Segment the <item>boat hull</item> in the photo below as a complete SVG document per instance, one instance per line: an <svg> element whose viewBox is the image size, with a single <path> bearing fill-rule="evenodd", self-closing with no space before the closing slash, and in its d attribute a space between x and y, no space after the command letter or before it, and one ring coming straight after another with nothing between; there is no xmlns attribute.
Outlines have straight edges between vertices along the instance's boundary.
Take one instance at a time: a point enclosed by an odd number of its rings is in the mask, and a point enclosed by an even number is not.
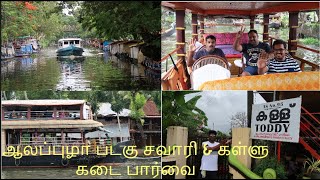
<svg viewBox="0 0 320 180"><path fill-rule="evenodd" d="M77 56L82 56L83 51L84 53L83 48L82 48L71 46L57 50L57 56L72 56L70 55Z"/></svg>
<svg viewBox="0 0 320 180"><path fill-rule="evenodd" d="M20 159L16 159L12 157L3 157L2 155L2 164L3 168L18 167L16 168L31 167L73 167L81 165L91 166L99 163L104 162L104 161L106 157L105 156L91 155L81 155L76 157L72 157L71 159L64 158L63 159L61 155L46 155L42 156L24 156Z"/></svg>

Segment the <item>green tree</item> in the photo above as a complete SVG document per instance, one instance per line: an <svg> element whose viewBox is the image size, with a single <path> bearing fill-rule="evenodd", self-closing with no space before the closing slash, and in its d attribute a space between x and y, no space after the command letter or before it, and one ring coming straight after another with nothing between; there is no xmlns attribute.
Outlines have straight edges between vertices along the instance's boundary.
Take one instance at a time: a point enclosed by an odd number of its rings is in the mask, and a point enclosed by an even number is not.
<svg viewBox="0 0 320 180"><path fill-rule="evenodd" d="M81 11L79 19L83 26L90 30L95 28L98 34L102 38L112 40L127 40L131 39L144 41L145 42L142 47L141 50L144 55L158 61L162 58L160 56L161 40L160 34L161 26L160 22L161 14L160 1L147 2L141 1L127 1L123 2L117 1L108 2L96 1L86 1L81 4Z"/></svg>
<svg viewBox="0 0 320 180"><path fill-rule="evenodd" d="M143 109L144 104L145 106L146 100L146 99L144 95L137 92L132 92L130 98L131 99L130 104L130 109L131 111L129 115L136 123L140 132L140 133L142 140L142 146L145 147L146 145L146 137L143 128L144 121L143 117L145 116Z"/></svg>
<svg viewBox="0 0 320 180"><path fill-rule="evenodd" d="M111 110L117 113L117 120L119 128L120 133L121 135L121 125L119 117L119 114L124 110L122 109L128 108L130 102L128 98L125 98L126 94L126 92L119 92L113 91L112 93Z"/></svg>
<svg viewBox="0 0 320 180"><path fill-rule="evenodd" d="M162 93L163 97L162 98L162 108L163 112L162 119L162 131L165 136L167 127L172 126L180 126L187 127L189 131L189 136L193 137L197 135L197 130L200 130L202 127L202 125L207 125L207 121L208 119L205 114L202 110L196 107L196 103L201 97L201 95L198 95L186 102L184 96L191 93L196 93L196 91L192 92L172 91L167 91Z"/></svg>

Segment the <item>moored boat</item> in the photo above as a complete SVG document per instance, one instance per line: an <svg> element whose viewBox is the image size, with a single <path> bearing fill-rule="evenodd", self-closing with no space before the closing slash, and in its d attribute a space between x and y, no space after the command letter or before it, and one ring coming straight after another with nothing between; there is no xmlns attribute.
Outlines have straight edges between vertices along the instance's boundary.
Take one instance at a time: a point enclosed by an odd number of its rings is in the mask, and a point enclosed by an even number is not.
<svg viewBox="0 0 320 180"><path fill-rule="evenodd" d="M58 45L57 56L72 56L70 55L77 56L82 56L82 54L84 51L82 45L82 39L78 38L68 38L64 39L60 39L58 42Z"/></svg>

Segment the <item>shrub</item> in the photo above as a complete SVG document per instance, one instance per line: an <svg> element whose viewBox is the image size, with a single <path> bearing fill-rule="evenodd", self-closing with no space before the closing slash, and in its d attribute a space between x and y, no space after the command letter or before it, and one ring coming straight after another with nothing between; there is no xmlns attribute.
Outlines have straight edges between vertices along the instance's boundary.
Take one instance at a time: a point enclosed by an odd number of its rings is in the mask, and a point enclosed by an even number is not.
<svg viewBox="0 0 320 180"><path fill-rule="evenodd" d="M284 165L278 162L276 158L272 157L270 158L268 158L262 159L258 162L256 167L254 168L253 172L262 177L263 177L263 173L267 168L271 168L275 170L276 171L276 175L277 179L287 179L286 172Z"/></svg>

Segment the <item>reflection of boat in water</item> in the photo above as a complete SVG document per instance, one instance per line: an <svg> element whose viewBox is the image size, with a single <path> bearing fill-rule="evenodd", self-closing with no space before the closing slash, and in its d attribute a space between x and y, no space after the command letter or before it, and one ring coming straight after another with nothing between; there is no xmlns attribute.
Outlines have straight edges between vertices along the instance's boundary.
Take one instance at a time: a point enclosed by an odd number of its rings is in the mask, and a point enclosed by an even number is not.
<svg viewBox="0 0 320 180"><path fill-rule="evenodd" d="M86 80L85 81L85 76L83 70L83 62L85 58L83 57L81 58L77 58L73 59L67 58L59 58L59 60L61 68L61 78L59 83L57 86L57 90L90 90L90 81Z"/></svg>
<svg viewBox="0 0 320 180"><path fill-rule="evenodd" d="M112 143L110 138L99 138L99 141L85 138L87 134L93 131L100 130L107 134L111 132L105 130L102 123L93 120L91 110L84 100L11 100L2 102L3 112L2 120L1 139L2 163L3 167L64 167L84 165L90 166L104 161L107 156L106 152L110 152ZM70 136L70 134L78 134L78 138ZM98 147L100 154L97 153Z"/></svg>
<svg viewBox="0 0 320 180"><path fill-rule="evenodd" d="M20 60L21 64L21 68L25 70L31 68L33 64L37 63L38 59L39 58L32 59L34 58L28 57L24 57L20 59L17 60Z"/></svg>
<svg viewBox="0 0 320 180"><path fill-rule="evenodd" d="M25 71L27 71L33 68L38 62L38 58L26 57L22 57L20 58L16 58L11 60L3 61L1 63L1 71L4 76L7 73L12 73L18 70Z"/></svg>
<svg viewBox="0 0 320 180"><path fill-rule="evenodd" d="M83 56L76 56L70 55L72 56L57 56L57 60L62 61L81 61L85 60L85 57Z"/></svg>
<svg viewBox="0 0 320 180"><path fill-rule="evenodd" d="M64 39L60 39L58 42L58 45L57 56L72 56L70 55L77 56L82 56L82 54L84 51L82 45L82 39L78 38L68 38Z"/></svg>

